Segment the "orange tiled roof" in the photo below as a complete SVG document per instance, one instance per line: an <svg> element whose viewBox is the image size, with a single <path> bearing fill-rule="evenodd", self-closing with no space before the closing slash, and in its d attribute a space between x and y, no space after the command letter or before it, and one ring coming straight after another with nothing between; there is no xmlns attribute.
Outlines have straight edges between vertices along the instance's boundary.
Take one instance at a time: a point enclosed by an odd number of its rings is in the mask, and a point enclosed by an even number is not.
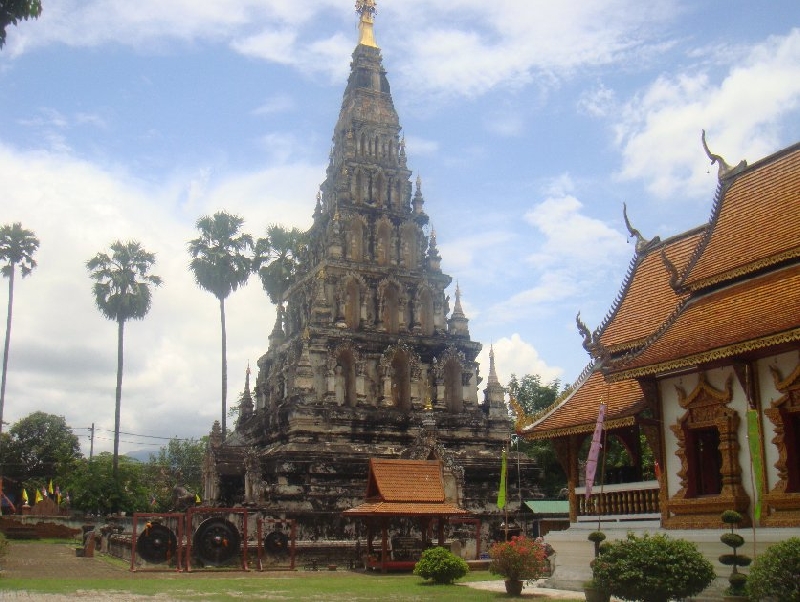
<svg viewBox="0 0 800 602"><path fill-rule="evenodd" d="M343 514L354 516L387 515L402 516L427 515L445 516L450 515L465 515L470 513L467 511L447 503L385 502L367 502L351 509L346 510Z"/></svg>
<svg viewBox="0 0 800 602"><path fill-rule="evenodd" d="M602 346L612 352L628 349L643 343L658 329L674 310L680 300L687 295L677 295L670 284L670 276L662 258L663 252L679 273L684 270L692 254L702 237L705 229L699 228L669 239L654 247L633 267L622 290L619 303L611 310L605 324L601 326L599 341Z"/></svg>
<svg viewBox="0 0 800 602"><path fill-rule="evenodd" d="M437 460L401 460L372 458L370 462L368 485L366 499L371 501L376 499L387 502L441 503L445 501L445 494L442 479L442 470L441 463Z"/></svg>
<svg viewBox="0 0 800 602"><path fill-rule="evenodd" d="M441 462L437 460L412 460L371 458L370 462L366 498L366 502L344 513L353 516L382 515L409 516L418 515L435 515L442 516L469 513L445 501Z"/></svg>
<svg viewBox="0 0 800 602"><path fill-rule="evenodd" d="M627 360L621 360L611 369L618 374L614 378L628 378L670 370L732 356L742 352L784 342L800 340L800 265L794 265L693 299L666 325L661 333L640 353Z"/></svg>
<svg viewBox="0 0 800 602"><path fill-rule="evenodd" d="M573 434L593 432L600 403L604 401L607 405L605 421L607 428L615 428L628 425L633 423L633 417L643 403L643 393L638 382L634 380L628 380L609 383L605 381L602 373L596 368L549 413L535 423L523 430L523 436L529 439L552 438Z"/></svg>
<svg viewBox="0 0 800 602"><path fill-rule="evenodd" d="M800 257L800 229L797 224L800 213L800 143L754 164L735 178L716 203L707 237L698 248L699 253L691 262L687 273L683 275L683 285L693 290L758 270L792 257Z"/></svg>

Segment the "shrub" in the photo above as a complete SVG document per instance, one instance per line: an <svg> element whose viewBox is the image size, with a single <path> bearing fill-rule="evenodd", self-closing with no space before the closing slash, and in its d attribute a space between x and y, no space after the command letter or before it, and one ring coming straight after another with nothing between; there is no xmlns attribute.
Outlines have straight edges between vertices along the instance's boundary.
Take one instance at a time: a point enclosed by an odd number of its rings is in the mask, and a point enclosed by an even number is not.
<svg viewBox="0 0 800 602"><path fill-rule="evenodd" d="M448 550L442 547L436 547L427 549L423 552L420 559L416 564L414 568L414 574L419 576L426 580L431 580L437 584L451 584L456 580L463 577L469 572L469 568L466 562L461 558L456 556Z"/></svg>
<svg viewBox="0 0 800 602"><path fill-rule="evenodd" d="M715 576L712 564L704 558L693 543L680 539L672 539L663 534L638 536L629 533L626 539L604 544L602 552L593 564L593 579L600 588L621 599L642 602L666 602L671 599L684 598L698 594L714 580Z"/></svg>
<svg viewBox="0 0 800 602"><path fill-rule="evenodd" d="M9 543L7 539L4 534L0 533L0 558L5 557L8 552L9 547Z"/></svg>
<svg viewBox="0 0 800 602"><path fill-rule="evenodd" d="M752 600L772 600L782 602L800 602L800 538L794 537L770 546L764 553L758 556L752 565L746 587L748 597Z"/></svg>
<svg viewBox="0 0 800 602"><path fill-rule="evenodd" d="M721 564L732 567L732 572L728 579L729 583L726 593L730 595L741 596L745 594L745 584L747 580L747 576L738 572L738 567L750 566L751 558L745 555L738 554L737 549L744 544L744 538L740 535L734 532L743 519L741 514L732 510L727 510L721 516L722 522L729 526L730 531L721 535L720 539L722 543L732 548L732 553L723 554L718 557Z"/></svg>

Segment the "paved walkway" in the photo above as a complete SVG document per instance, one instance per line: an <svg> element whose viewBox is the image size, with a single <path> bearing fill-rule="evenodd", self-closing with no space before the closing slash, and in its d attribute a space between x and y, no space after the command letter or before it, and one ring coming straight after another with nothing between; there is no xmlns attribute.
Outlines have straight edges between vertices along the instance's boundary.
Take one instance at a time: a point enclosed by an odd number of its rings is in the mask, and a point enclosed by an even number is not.
<svg viewBox="0 0 800 602"><path fill-rule="evenodd" d="M3 561L3 576L0 580L0 601L68 602L105 599L115 602L171 602L167 594L152 596L140 595L122 591L118 592L79 590L68 595L21 591L3 591L2 578L29 579L71 579L80 578L95 579L110 578L122 580L140 578L142 573L133 573L122 563L108 561L98 554L93 558L76 557L74 545L62 543L49 544L12 541L10 552ZM583 597L582 592L556 590L539 587L525 587L522 598L534 598L578 599ZM480 589L503 592L505 587L501 580L466 583L462 585ZM171 571L150 572L147 578L175 578L177 572ZM237 575L257 578L265 573L252 571ZM195 574L196 578L214 578L213 574Z"/></svg>

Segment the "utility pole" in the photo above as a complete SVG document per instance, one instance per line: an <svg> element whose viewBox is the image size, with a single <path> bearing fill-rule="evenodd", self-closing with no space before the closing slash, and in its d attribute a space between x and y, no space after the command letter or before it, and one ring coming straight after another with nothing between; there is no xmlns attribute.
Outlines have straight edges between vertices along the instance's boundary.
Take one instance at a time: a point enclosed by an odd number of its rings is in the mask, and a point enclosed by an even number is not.
<svg viewBox="0 0 800 602"><path fill-rule="evenodd" d="M95 425L93 422L90 428L90 453L89 460L91 463L93 456L93 447L94 437Z"/></svg>

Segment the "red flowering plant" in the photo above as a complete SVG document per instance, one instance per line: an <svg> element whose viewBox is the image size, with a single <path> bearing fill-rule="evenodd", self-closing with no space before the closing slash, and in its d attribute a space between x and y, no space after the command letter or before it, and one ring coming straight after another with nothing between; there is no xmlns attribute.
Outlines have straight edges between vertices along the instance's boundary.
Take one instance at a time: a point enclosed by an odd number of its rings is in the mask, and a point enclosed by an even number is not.
<svg viewBox="0 0 800 602"><path fill-rule="evenodd" d="M490 573L500 575L507 580L533 580L541 578L545 574L547 553L542 544L524 536L513 536L510 541L496 543L488 550L491 561L489 568Z"/></svg>

